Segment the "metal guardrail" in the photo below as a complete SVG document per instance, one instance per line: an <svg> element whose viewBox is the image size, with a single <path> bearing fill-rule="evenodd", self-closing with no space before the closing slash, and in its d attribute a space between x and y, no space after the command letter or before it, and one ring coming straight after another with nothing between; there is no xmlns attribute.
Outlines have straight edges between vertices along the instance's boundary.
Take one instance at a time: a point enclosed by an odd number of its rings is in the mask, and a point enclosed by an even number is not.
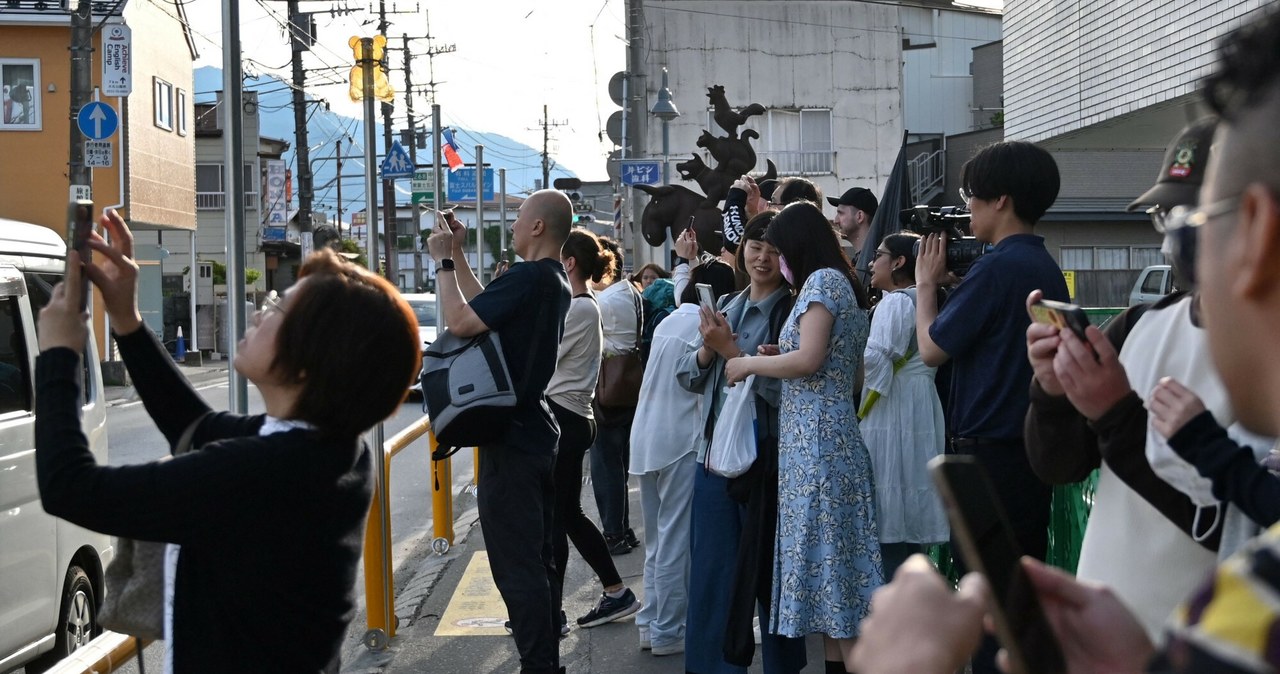
<svg viewBox="0 0 1280 674"><path fill-rule="evenodd" d="M389 508L389 491L383 487L390 484L390 459L425 434L429 440L429 451L433 454L439 444L431 430L430 418L424 416L383 443L386 461L380 462L385 469L375 482L374 494L366 528L364 554L367 630L362 641L370 650L381 650L386 648L398 625L394 610L394 580L391 565L391 535L389 518L384 528L381 508ZM109 674L137 655L139 641L134 637L107 631L49 669L46 674ZM433 538L431 546L436 554L445 554L455 541L451 458L431 462ZM474 477L470 488L476 487Z"/></svg>

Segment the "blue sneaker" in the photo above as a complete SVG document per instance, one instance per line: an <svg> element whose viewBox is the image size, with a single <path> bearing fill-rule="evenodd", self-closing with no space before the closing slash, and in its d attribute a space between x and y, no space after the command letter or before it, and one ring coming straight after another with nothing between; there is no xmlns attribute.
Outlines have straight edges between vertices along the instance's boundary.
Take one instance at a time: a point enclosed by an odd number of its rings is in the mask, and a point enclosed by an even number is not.
<svg viewBox="0 0 1280 674"><path fill-rule="evenodd" d="M621 619L634 614L640 610L641 604L630 589L625 589L623 595L618 598L613 598L603 594L596 608L577 620L579 627L590 628Z"/></svg>

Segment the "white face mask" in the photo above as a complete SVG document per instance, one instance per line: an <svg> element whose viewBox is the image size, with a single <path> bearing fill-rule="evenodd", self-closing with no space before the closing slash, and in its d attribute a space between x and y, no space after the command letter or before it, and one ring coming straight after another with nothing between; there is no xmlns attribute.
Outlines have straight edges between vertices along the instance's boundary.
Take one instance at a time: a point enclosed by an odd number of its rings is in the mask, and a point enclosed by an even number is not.
<svg viewBox="0 0 1280 674"><path fill-rule="evenodd" d="M795 286L794 275L786 260L785 256L779 255L779 268L781 274L788 284L794 287Z"/></svg>

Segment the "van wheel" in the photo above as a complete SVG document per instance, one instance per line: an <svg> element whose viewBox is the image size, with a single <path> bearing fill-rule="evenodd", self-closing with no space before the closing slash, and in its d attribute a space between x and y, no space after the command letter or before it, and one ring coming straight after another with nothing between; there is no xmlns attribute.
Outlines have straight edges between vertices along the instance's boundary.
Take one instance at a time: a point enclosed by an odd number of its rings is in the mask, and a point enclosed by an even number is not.
<svg viewBox="0 0 1280 674"><path fill-rule="evenodd" d="M32 674L46 670L84 645L101 633L101 628L98 624L98 612L93 588L88 576L82 568L73 564L69 568L64 582L54 649L27 666L26 671Z"/></svg>

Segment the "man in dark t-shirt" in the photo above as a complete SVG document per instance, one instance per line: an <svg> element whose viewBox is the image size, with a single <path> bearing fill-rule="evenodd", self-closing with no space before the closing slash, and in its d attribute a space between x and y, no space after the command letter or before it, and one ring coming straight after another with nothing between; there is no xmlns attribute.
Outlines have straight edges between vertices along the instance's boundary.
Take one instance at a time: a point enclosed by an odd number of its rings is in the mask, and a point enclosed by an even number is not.
<svg viewBox="0 0 1280 674"><path fill-rule="evenodd" d="M988 472L1023 553L1043 560L1046 554L1051 490L1033 474L1023 445L1023 423L1028 407L1032 372L1027 358L1025 334L1030 321L1024 304L1031 291L1042 288L1045 299L1070 300L1062 272L1033 227L1055 200L1061 183L1055 161L1047 151L1025 141L999 142L980 150L962 169L962 195L971 211L971 226L976 239L995 245L993 250L976 261L939 312L936 291L947 279L945 236L934 234L925 238L917 264L917 335L920 354L927 365L937 367L949 361L953 364L948 409L952 434L950 452L973 455ZM974 673L995 672L995 642L989 638L973 661Z"/></svg>
<svg viewBox="0 0 1280 674"><path fill-rule="evenodd" d="M428 241L429 252L438 263L436 289L439 305L450 331L464 338L492 330L498 332L508 366L521 394L503 442L480 448L477 501L479 517L494 580L507 606L523 672L550 673L560 671L558 657L560 622L558 600L560 595L552 548L552 525L554 498L552 475L560 431L543 395L553 372L571 295L566 274L560 260L562 248L571 228L572 204L562 192L542 189L525 200L512 227L512 246L522 260L483 288L462 255L466 228L448 213L442 215Z"/></svg>

